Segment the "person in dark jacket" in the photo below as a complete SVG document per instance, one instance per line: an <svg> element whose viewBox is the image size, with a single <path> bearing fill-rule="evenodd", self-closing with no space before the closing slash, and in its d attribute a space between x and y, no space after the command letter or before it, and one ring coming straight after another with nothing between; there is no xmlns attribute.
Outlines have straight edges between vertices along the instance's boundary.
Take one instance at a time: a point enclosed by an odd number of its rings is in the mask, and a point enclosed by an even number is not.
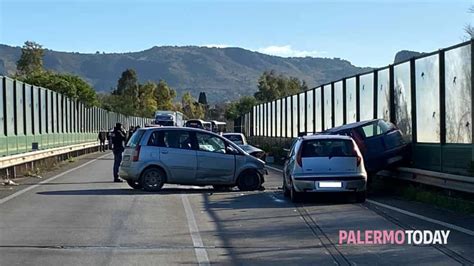
<svg viewBox="0 0 474 266"><path fill-rule="evenodd" d="M99 151L105 152L106 148L105 142L107 138L107 133L106 131L102 129L99 133L98 135L98 139L100 142Z"/></svg>
<svg viewBox="0 0 474 266"><path fill-rule="evenodd" d="M111 137L113 146L114 162L113 170L114 182L123 182L119 177L119 168L122 161L122 154L124 150L124 143L126 139L126 134L122 128L122 127L121 123L116 123L116 125L113 132L111 133Z"/></svg>

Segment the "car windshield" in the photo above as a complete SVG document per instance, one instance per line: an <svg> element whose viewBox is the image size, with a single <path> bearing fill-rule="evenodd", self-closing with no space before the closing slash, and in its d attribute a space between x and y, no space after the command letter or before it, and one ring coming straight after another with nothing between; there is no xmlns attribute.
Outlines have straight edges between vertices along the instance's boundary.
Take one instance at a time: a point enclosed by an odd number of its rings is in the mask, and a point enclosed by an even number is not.
<svg viewBox="0 0 474 266"><path fill-rule="evenodd" d="M244 144L243 139L241 135L224 135L224 137L236 144L238 145L242 145Z"/></svg>
<svg viewBox="0 0 474 266"><path fill-rule="evenodd" d="M351 157L356 155L354 149L353 144L351 140L335 139L326 139L322 140L305 140L302 144L302 152L301 156L304 157Z"/></svg>

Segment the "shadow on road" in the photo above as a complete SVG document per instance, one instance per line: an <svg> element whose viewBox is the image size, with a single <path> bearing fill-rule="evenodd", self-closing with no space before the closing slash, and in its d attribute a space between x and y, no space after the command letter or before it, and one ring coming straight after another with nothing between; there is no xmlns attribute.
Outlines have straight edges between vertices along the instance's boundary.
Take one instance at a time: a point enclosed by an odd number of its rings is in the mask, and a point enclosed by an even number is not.
<svg viewBox="0 0 474 266"><path fill-rule="evenodd" d="M224 192L215 190L212 188L164 188L158 192L148 192L141 190L137 190L129 188L105 188L103 189L92 189L70 190L66 190L48 191L36 192L40 195L45 195L88 196L101 195L105 196L116 195L156 195L189 194L209 194L209 195L221 193L237 193L241 191L234 191ZM44 185L50 185L69 184L69 183L52 183ZM89 182L92 183L112 183L110 182ZM72 184L80 184L78 183L71 183ZM82 184L88 184L86 182Z"/></svg>
<svg viewBox="0 0 474 266"><path fill-rule="evenodd" d="M70 182L52 183L38 183L40 184L32 183L24 183L21 185L38 185L42 186L59 185L76 185L93 184L101 184L112 183L109 181L93 181L89 182Z"/></svg>

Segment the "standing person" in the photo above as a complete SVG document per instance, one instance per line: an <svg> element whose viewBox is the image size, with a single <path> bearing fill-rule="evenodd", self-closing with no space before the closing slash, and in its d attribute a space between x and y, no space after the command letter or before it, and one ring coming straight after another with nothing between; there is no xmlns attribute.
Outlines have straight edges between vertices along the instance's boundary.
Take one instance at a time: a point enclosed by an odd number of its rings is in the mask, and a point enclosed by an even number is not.
<svg viewBox="0 0 474 266"><path fill-rule="evenodd" d="M126 134L122 128L122 127L121 123L116 123L114 130L111 135L112 142L113 146L114 162L113 170L114 182L123 182L119 177L119 168L122 161L122 154L124 150L124 142L126 139Z"/></svg>
<svg viewBox="0 0 474 266"><path fill-rule="evenodd" d="M107 140L107 134L103 128L99 133L98 135L98 139L100 142L99 151L105 152L106 148L105 143L106 138Z"/></svg>

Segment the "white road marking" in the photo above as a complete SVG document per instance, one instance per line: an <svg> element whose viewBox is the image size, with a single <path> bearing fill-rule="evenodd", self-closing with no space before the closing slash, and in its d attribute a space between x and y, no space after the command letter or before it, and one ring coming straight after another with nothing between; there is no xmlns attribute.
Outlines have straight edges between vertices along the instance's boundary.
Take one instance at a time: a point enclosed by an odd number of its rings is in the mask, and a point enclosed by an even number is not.
<svg viewBox="0 0 474 266"><path fill-rule="evenodd" d="M28 187L24 189L14 193L2 199L0 199L0 205L5 203L27 192L40 186L40 185L48 183L71 172L72 172L92 163L104 157L108 156L108 154L106 154L83 164L68 170L52 177L48 179L42 181L37 184Z"/></svg>
<svg viewBox="0 0 474 266"><path fill-rule="evenodd" d="M392 210L412 217L432 223L440 225L450 229L454 230L467 234L471 236L474 236L474 231L455 225L427 217L414 213L395 207L385 204L372 200L367 199L366 201L372 204ZM267 165L266 167L275 171L279 172L283 172L282 170L277 168L273 167Z"/></svg>
<svg viewBox="0 0 474 266"><path fill-rule="evenodd" d="M193 243L196 256L199 265L210 265L210 263L207 252L203 244L203 242L198 229L194 214L186 194L181 194L182 201L185 211L187 219L189 229Z"/></svg>

